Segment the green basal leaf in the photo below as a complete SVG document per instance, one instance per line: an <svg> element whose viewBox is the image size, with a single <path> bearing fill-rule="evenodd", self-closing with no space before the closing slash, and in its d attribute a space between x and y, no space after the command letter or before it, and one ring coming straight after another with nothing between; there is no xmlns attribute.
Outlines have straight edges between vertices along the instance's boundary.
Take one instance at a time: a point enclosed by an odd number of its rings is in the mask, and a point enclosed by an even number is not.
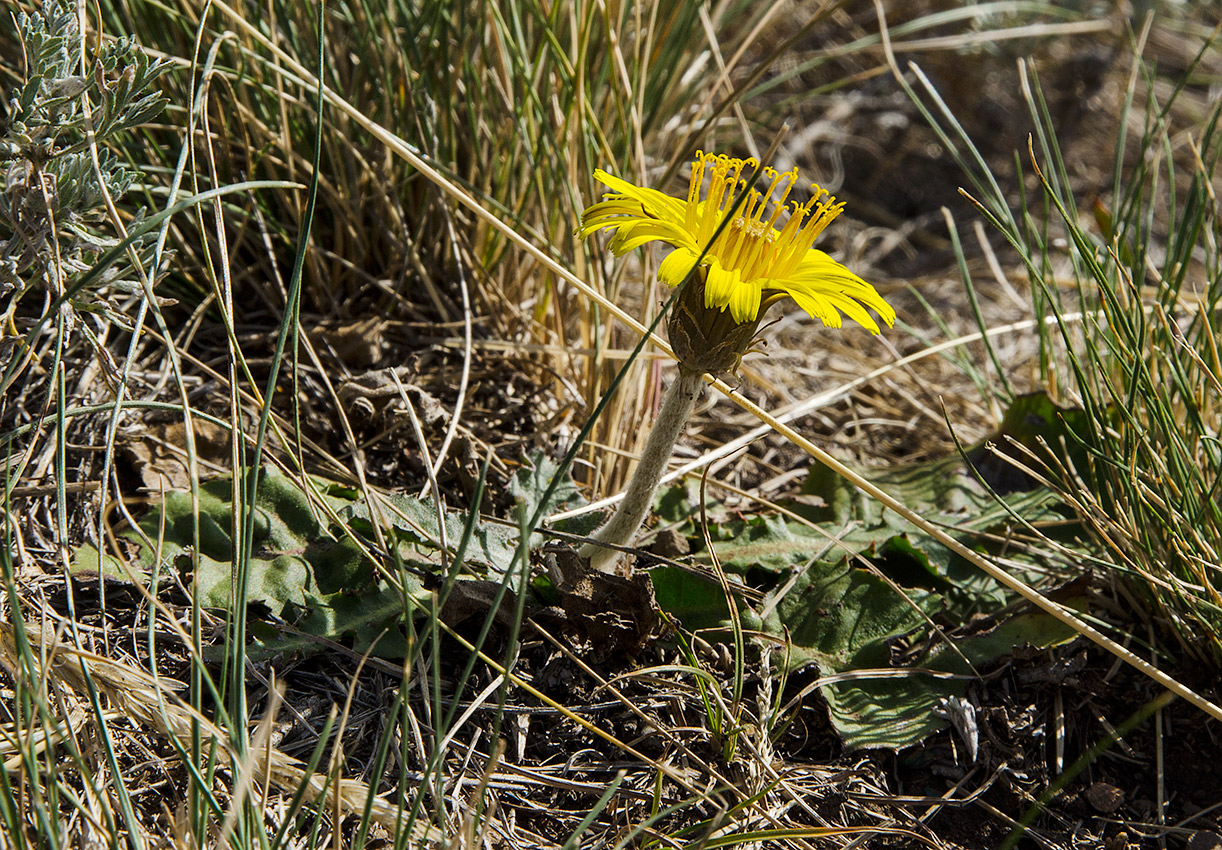
<svg viewBox="0 0 1222 850"><path fill-rule="evenodd" d="M326 648L317 638L352 641L357 652L372 647L377 655L397 657L407 648L400 621L410 609L402 593L424 600L428 596L414 571L399 571L405 586L401 591L382 580L367 552L376 551L369 508L357 492L312 479L311 485L319 495L310 496L294 481L271 467L259 471L253 518L254 535L244 586L253 643L251 649L260 658L283 652L314 653ZM198 514L188 492L171 491L123 536L134 551L132 569L149 576L159 551L161 576L178 569L203 606L226 610L233 608L236 574L232 534L235 512L232 478L223 476L200 485ZM384 497L379 510L384 537L389 537L399 558L423 572L440 569L438 518L432 502L405 496ZM467 552L466 566L484 575L499 575L510 562L516 543L513 531L477 521ZM96 548L83 546L75 554L72 571L84 574L99 572L127 579L131 574L110 554L100 558ZM461 539L467 516L451 511L444 518L450 548ZM333 524L323 508L332 508L342 524ZM198 556L192 557L198 533Z"/></svg>
<svg viewBox="0 0 1222 850"><path fill-rule="evenodd" d="M803 563L819 552L828 548L829 544L827 537L816 537L812 531L798 524L787 522L783 517L770 515L756 518L744 523L729 523L721 528L734 527L730 539L714 540L713 547L723 567L734 570L759 569L771 571L781 571L795 564Z"/></svg>
<svg viewBox="0 0 1222 850"><path fill-rule="evenodd" d="M707 629L726 628L729 622L729 610L725 594L719 583L670 566L660 566L650 570L656 600L659 608L678 621L684 629L694 632Z"/></svg>
<svg viewBox="0 0 1222 850"><path fill-rule="evenodd" d="M807 523L773 513L724 521L707 529L715 554L732 580L746 580L765 593L763 632L790 642L789 666L816 665L820 676L834 679L820 690L828 702L831 721L849 747L904 747L946 724L932 712L942 698L963 694L976 666L988 664L1020 645L1045 646L1073 637L1057 620L1041 613L1004 614L1014 594L916 526L883 507L824 466L812 468L799 499L786 506ZM1070 459L1084 438L1079 414L1054 406L1044 395L1016 399L998 434L961 456L885 468L857 468L857 472L972 548L1006 555L1007 569L1028 583L1046 584L1048 564L1039 555L1009 541L1028 526L1065 528L1067 514L1055 493L1031 480L1001 473L1007 462L988 450L985 443L1012 445L1011 440L1038 452L1049 444L1068 448ZM689 629L728 629L730 611L720 584L667 566L652 570L659 605ZM693 516L678 509L686 493L676 486L660 499L698 550L705 546ZM953 648L940 638L902 667L892 657L929 641L936 623L953 636L968 622L976 624L970 635L954 638ZM752 619L750 608L737 602L744 623ZM693 557L709 563L707 551ZM770 594L783 594L774 605Z"/></svg>
<svg viewBox="0 0 1222 850"><path fill-rule="evenodd" d="M515 502L513 515L519 526L531 520L537 513L544 518L553 513L580 507L586 503L576 483L567 472L557 480L559 464L541 451L535 450L524 462L510 482L510 492ZM601 517L596 514L589 514L556 524L558 530L581 535L588 534L601 523ZM531 536L530 544L533 549L543 544L544 538L537 534ZM556 481L551 493L546 493L554 480Z"/></svg>
<svg viewBox="0 0 1222 850"><path fill-rule="evenodd" d="M432 500L398 494L382 497L379 505L380 525L398 534L404 544L401 554L410 559L436 560L436 553L441 547L441 537L437 510ZM515 551L517 534L514 529L477 522L465 554L465 563L494 575L501 575L509 567ZM364 501L341 508L338 512L340 518L362 534L372 535L373 527L369 506ZM447 511L445 515L446 542L452 551L461 539L469 516L465 512Z"/></svg>

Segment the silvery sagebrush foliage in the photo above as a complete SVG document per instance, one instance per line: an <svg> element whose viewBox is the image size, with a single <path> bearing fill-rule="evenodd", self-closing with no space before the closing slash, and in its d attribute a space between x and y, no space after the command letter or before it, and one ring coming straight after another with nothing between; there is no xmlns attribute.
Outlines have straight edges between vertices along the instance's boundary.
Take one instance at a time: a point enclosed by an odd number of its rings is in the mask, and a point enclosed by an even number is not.
<svg viewBox="0 0 1222 850"><path fill-rule="evenodd" d="M80 25L74 4L61 0L45 0L41 12L17 12L13 18L22 43L26 70L25 82L10 93L0 145L0 339L16 339L60 297L67 296L59 311L67 329L80 326L92 342L96 338L88 324L79 320L82 313L94 314L99 325L108 321L126 324L114 297L140 290L140 272L128 252L119 252L105 268L96 268L101 257L121 242L106 227L105 191L115 202L143 178L139 172L123 166L107 145L116 136L155 119L167 102L153 85L169 65L149 59L131 38L106 41L91 55L83 56ZM150 272L157 234L149 232L132 244L145 274ZM43 304L18 312L23 296L40 288L48 295ZM141 208L126 224L129 233L139 228L145 213ZM95 169L88 130L91 122L100 166Z"/></svg>

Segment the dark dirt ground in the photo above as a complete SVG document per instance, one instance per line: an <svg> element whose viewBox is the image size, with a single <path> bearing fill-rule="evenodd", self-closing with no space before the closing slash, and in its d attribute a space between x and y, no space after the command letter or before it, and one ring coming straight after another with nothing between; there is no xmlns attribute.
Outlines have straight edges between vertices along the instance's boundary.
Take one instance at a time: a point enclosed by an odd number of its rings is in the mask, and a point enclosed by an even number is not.
<svg viewBox="0 0 1222 850"><path fill-rule="evenodd" d="M984 671L967 693L978 714L979 751L972 759L961 738L948 729L902 751L846 751L828 721L826 704L816 695L804 696L765 756L809 814L785 806L787 824L901 828L926 840L874 833L869 847L1000 847L1014 823L1030 813L1031 832L1017 847L1183 847L1204 850L1222 833L1222 763L1216 723L1202 721L1199 710L1181 701L1166 701L1153 717L1149 711L1161 690L1148 679L1081 639L1049 650L1018 650ZM708 729L689 677L661 672L637 677L637 670L685 663L672 638L649 639L635 650L606 651L564 621L548 620L532 609L567 650L526 626L517 667L543 692L645 755L680 768L698 787L720 780L752 787L750 735L729 762ZM460 734L472 753L486 753L490 734L507 744L491 783L501 810L515 812L517 828L560 843L620 770L626 778L612 822L630 824L647 815L654 772L519 689L510 689L503 724L496 725L494 705L476 712ZM255 665L248 680L254 705L263 704L271 676L285 686L287 705L275 732L275 745L290 756L308 758L332 704L350 708L342 739L347 773L388 792L418 776L419 764L388 764L381 777L370 773L401 672L396 665L336 647L336 652ZM144 609L138 596L111 582L103 615L95 582L81 581L73 587L77 620L92 634L109 634L112 654L147 665ZM167 746L151 744L165 762L124 751L127 781L146 791L136 798L155 821L167 788L182 787L186 777ZM1163 668L1200 693L1218 694L1218 676L1201 666L1167 660ZM441 647L441 705L448 707L466 659L464 649ZM163 676L186 679L189 664L169 634L159 636L157 667ZM747 718L758 715L758 699L772 696L755 659L747 671ZM730 677L726 648L714 645L700 655L708 670ZM781 697L785 703L819 676L814 668L792 674ZM658 826L676 829L711 811L683 809ZM492 681L478 670L466 683L463 705ZM67 598L48 587L47 607L66 615ZM497 628L488 645L494 658L505 652L504 632ZM1068 771L1068 780L1050 800L1043 798L1051 782ZM417 700L407 710L426 719L430 707ZM1074 768L1077 757L1102 743L1094 758ZM481 615L459 630L474 638ZM183 612L184 599L170 596L166 603ZM1124 726L1144 708L1146 717L1130 729ZM616 696L621 695L644 713L631 712ZM1118 726L1125 732L1120 742L1109 741ZM599 820L597 834L613 827Z"/></svg>

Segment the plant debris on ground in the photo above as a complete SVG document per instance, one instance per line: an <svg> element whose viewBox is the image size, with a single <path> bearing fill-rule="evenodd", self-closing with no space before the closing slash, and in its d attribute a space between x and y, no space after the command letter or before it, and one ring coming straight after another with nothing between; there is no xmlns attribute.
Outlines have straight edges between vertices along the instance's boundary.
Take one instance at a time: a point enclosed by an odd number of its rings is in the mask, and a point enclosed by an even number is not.
<svg viewBox="0 0 1222 850"><path fill-rule="evenodd" d="M744 6L393 2L386 6L104 3L94 9L51 0L13 6L0 52L0 384L0 428L6 451L0 682L0 846L476 847L1222 847L1222 767L1217 760L1222 621L1218 334L1222 51L1212 4L796 3ZM696 149L760 156L777 139L772 166L797 169L847 203L819 245L876 286L901 319L879 338L775 312L728 385L848 466L843 476L721 392L704 394L622 576L590 572L577 552L626 483L672 368L659 347L638 344L668 296L649 251L618 259L575 233L582 209L600 198L599 166L673 193ZM920 523L865 495L869 484L899 501Z"/></svg>

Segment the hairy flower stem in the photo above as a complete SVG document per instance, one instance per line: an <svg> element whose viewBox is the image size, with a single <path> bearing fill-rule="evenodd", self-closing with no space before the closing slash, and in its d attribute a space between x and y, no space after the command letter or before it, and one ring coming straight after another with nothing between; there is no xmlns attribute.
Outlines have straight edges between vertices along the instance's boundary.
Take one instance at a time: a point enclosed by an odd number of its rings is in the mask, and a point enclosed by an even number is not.
<svg viewBox="0 0 1222 850"><path fill-rule="evenodd" d="M703 374L680 367L678 376L669 388L636 469L616 513L591 536L597 543L587 543L579 552L584 557L588 557L593 568L606 573L613 572L622 552L609 546L625 546L631 543L649 511L661 477L671 456L674 445L689 417L704 385Z"/></svg>

